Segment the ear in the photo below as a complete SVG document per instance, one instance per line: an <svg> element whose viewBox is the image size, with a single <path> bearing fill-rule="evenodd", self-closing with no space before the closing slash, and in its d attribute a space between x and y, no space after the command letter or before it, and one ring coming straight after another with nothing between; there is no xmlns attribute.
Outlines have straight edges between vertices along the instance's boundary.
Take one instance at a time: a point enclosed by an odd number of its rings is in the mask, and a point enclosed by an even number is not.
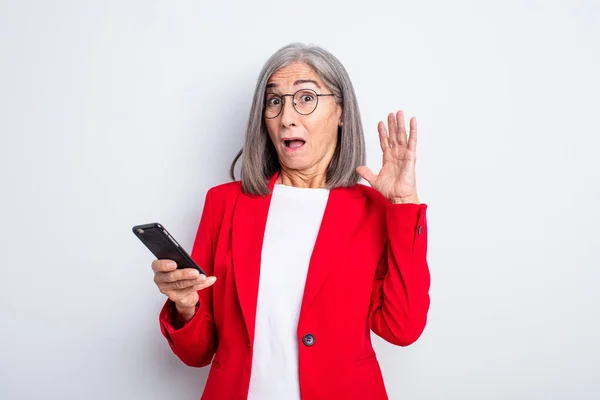
<svg viewBox="0 0 600 400"><path fill-rule="evenodd" d="M336 113L338 126L341 126L341 124L343 121L343 110L342 106L338 104L336 108Z"/></svg>

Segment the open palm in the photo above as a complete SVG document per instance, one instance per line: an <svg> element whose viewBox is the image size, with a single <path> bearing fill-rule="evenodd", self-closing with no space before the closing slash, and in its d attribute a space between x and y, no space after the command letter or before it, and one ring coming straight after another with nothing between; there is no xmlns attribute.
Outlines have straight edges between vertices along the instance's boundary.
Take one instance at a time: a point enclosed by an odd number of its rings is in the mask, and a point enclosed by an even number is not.
<svg viewBox="0 0 600 400"><path fill-rule="evenodd" d="M410 121L410 137L406 133L403 111L401 110L396 113L389 113L388 118L389 136L384 123L380 120L378 127L381 148L383 153L383 161L381 171L377 174L373 173L367 166L361 166L357 168L357 172L375 189L388 199L400 202L418 202L415 171L417 135L417 122L414 116Z"/></svg>

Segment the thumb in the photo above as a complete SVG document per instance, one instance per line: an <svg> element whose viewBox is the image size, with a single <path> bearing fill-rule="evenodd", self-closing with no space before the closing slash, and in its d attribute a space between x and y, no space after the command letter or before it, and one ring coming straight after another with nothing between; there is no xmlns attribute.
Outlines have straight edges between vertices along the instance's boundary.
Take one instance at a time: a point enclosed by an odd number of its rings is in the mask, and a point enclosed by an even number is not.
<svg viewBox="0 0 600 400"><path fill-rule="evenodd" d="M371 186L373 186L374 182L378 179L378 175L374 174L368 167L364 166L361 166L356 169L357 173L363 178L367 181L368 181Z"/></svg>

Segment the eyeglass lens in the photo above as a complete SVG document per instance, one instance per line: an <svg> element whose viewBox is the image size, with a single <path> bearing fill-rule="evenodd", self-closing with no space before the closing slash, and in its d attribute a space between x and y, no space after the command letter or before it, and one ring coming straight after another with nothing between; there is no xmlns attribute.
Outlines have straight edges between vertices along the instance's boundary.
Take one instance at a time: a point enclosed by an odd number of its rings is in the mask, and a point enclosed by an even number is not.
<svg viewBox="0 0 600 400"><path fill-rule="evenodd" d="M298 113L305 115L312 113L316 109L318 101L317 93L313 90L309 89L301 89L294 94L293 99L293 106ZM273 118L279 115L284 104L284 100L282 96L272 93L267 93L266 96L265 117L269 118Z"/></svg>

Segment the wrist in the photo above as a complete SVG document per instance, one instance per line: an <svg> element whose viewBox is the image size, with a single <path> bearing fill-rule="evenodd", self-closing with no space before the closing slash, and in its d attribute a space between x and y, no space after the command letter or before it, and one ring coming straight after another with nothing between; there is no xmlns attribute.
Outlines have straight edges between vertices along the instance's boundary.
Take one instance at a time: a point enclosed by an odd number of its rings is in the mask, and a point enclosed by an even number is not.
<svg viewBox="0 0 600 400"><path fill-rule="evenodd" d="M403 198L399 197L393 197L389 199L392 204L420 204L418 197L414 196L410 197Z"/></svg>
<svg viewBox="0 0 600 400"><path fill-rule="evenodd" d="M198 307L198 303L197 303L193 306L182 306L176 303L176 309L177 313L183 320L188 321L194 316L196 312Z"/></svg>

